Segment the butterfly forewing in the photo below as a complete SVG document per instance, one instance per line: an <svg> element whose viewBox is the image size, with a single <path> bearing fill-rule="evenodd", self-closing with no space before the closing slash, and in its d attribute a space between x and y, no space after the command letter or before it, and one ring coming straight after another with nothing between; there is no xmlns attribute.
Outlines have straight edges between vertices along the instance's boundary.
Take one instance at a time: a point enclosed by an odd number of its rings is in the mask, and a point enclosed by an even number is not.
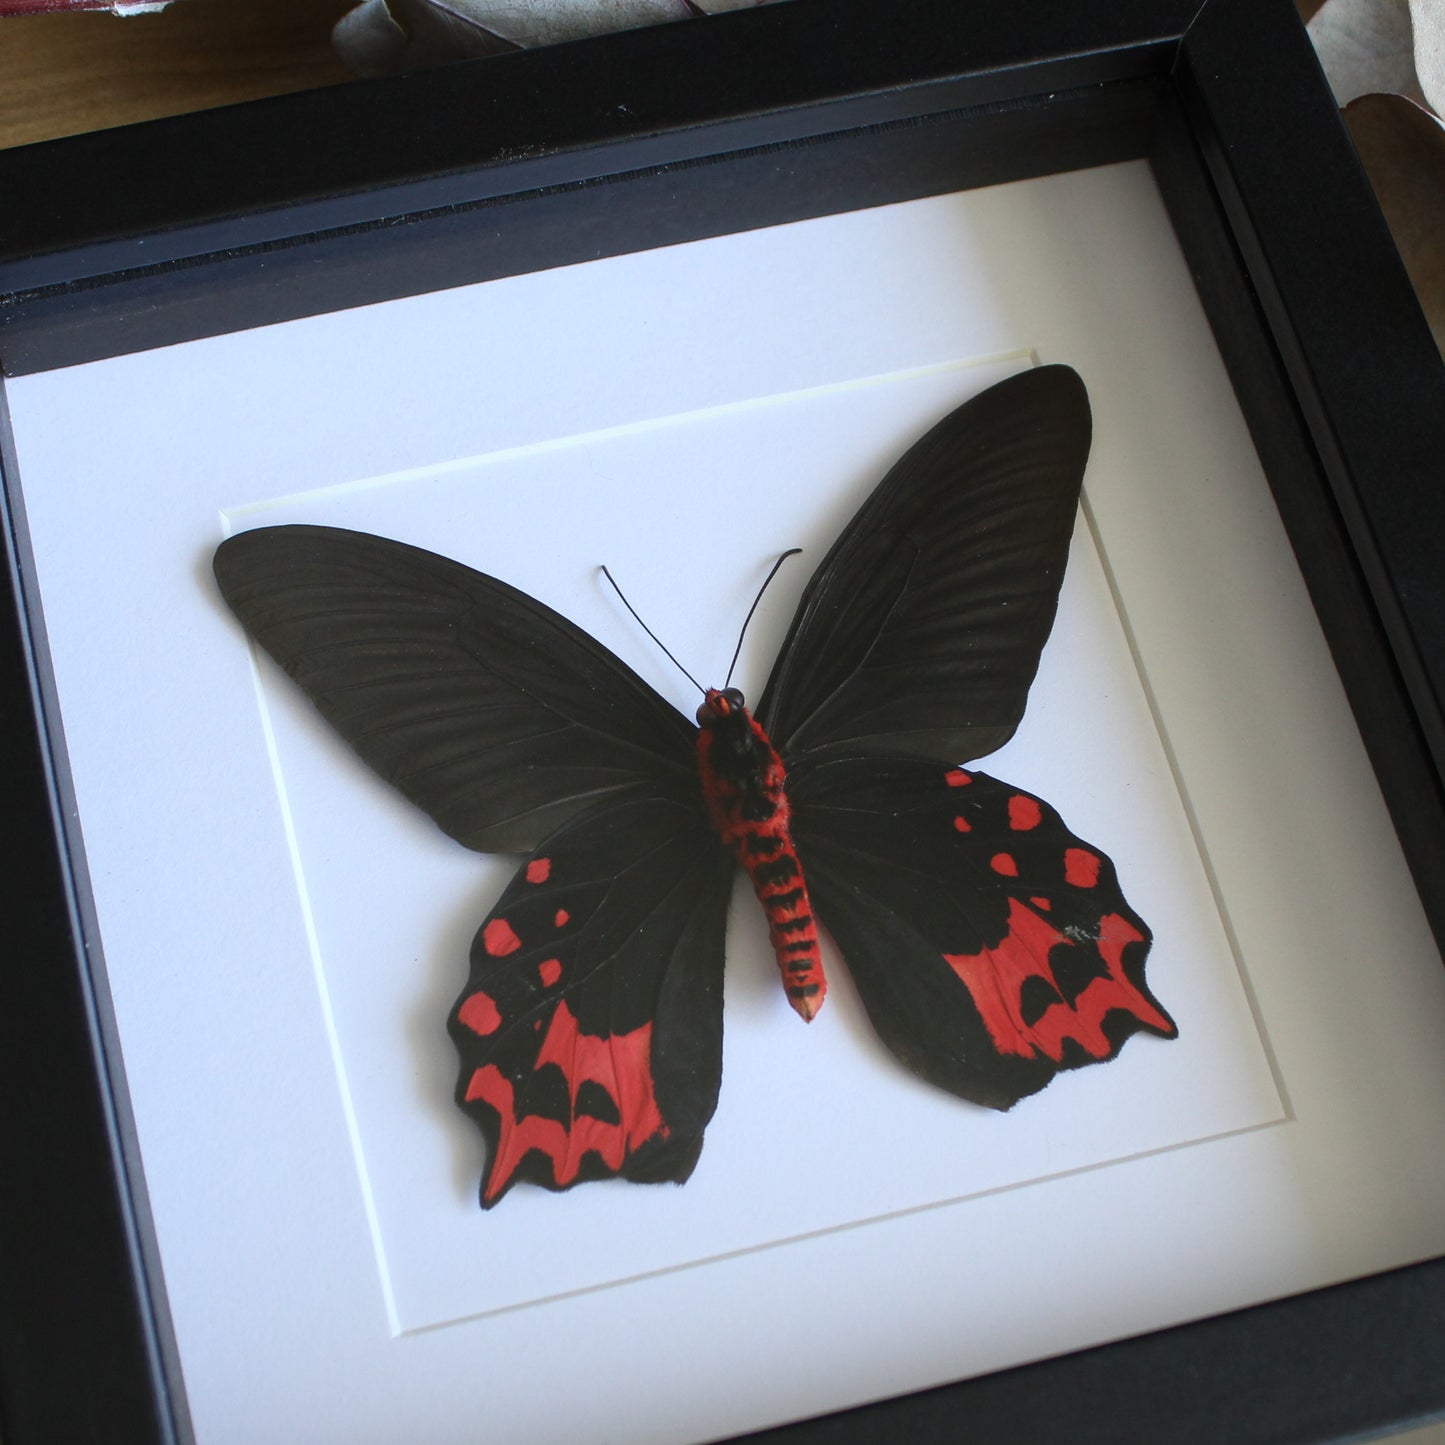
<svg viewBox="0 0 1445 1445"><path fill-rule="evenodd" d="M1018 724L1052 622L1077 514L1079 489L1091 439L1090 411L1083 384L1070 368L1052 366L1028 370L986 391L948 415L904 455L857 513L812 577L756 713L787 761L825 752L903 752L955 761L983 756L1004 744Z"/></svg>
<svg viewBox="0 0 1445 1445"><path fill-rule="evenodd" d="M614 1174L637 1180L685 1180L691 1172L717 1099L721 1070L724 935L733 869L731 859L690 800L636 794L618 798L565 824L525 862L475 937L470 978L450 1017L450 1030L461 1057L456 1100L479 1124L491 1147L481 1200L489 1208L520 1178L555 1189Z"/></svg>
<svg viewBox="0 0 1445 1445"><path fill-rule="evenodd" d="M1115 1057L1126 1038L1139 1029L1172 1038L1176 1027L1143 983L1150 931L1123 898L1112 863L1101 851L1074 836L1047 802L980 772L907 758L854 759L804 764L790 776L795 836L819 914L840 949L878 1034L916 1074L974 1102L1003 1109L1044 1087L1058 1071Z"/></svg>
<svg viewBox="0 0 1445 1445"><path fill-rule="evenodd" d="M241 533L221 545L213 563L222 594L249 631L295 680L348 743L381 775L466 846L486 851L522 851L567 817L605 796L636 785L693 777L693 728L611 653L557 613L505 584L439 556L387 539L322 527L288 526Z"/></svg>

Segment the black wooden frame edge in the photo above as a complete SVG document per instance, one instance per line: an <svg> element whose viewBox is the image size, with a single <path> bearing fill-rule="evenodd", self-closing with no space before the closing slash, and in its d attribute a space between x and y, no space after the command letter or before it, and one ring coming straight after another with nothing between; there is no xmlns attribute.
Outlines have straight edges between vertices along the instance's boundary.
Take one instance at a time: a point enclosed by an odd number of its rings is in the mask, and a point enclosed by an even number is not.
<svg viewBox="0 0 1445 1445"><path fill-rule="evenodd" d="M176 1409L184 1396L154 1282L160 1278L146 1244L149 1223L127 1149L129 1115L111 1080L106 1026L88 963L74 864L61 845L68 789L40 724L49 688L37 661L40 623L29 615L22 583L24 523L6 487L0 487L4 599L20 625L0 627L0 678L19 684L0 689L0 756L5 759L3 800L7 827L15 840L37 840L19 866L0 870L0 907L6 920L6 956L0 970L0 1094L7 1102L0 1120L0 1150L11 1171L0 1197L0 1437L14 1445L52 1440L170 1445L177 1440ZM0 480L16 468L7 402L0 386ZM54 967L58 958L74 959L74 968Z"/></svg>
<svg viewBox="0 0 1445 1445"><path fill-rule="evenodd" d="M1429 1345L1439 1338L1445 1289L1445 1262L1435 1262L1045 1363L768 1434L759 1438L868 1440L879 1419L892 1436L905 1428L916 1438L954 1438L962 1413L974 1429L994 1418L1015 1439L1093 1439L1075 1429L1088 1417L1110 1423L1104 1439L1324 1439L1341 1432L1353 1436L1445 1411L1445 1379ZM1243 197L1246 215L1233 218L1237 233L1256 249L1248 277L1267 294L1253 296L1275 340L1296 341L1253 363L1265 371L1271 365L1318 407L1308 430L1323 454L1313 459L1348 504L1389 520L1395 472L1374 460L1370 408L1328 396L1329 370L1317 377L1322 358L1365 342L1364 306L1347 308L1356 323L1343 340L1311 335L1307 324L1321 306L1319 294L1301 296L1285 239L1299 231L1276 216L1251 214L1281 177L1249 175L1250 148L1229 135L1261 119L1249 95L1230 94L1230 67L1211 66L1210 49L1252 23L1239 0L1211 0L1182 41L1179 85L1222 195ZM122 1368L114 1382L119 1388L98 1428L33 1438L140 1440L167 1436L164 1411L136 1396L134 1370ZM1325 158L1344 179L1338 208L1353 242L1378 261L1377 219L1360 222L1361 183L1337 137ZM1374 298L1401 327L1408 352L1424 325L1402 300L1402 279L1386 266ZM34 716L7 705L0 740L34 754ZM55 1055L34 1049L15 1060L18 1084L29 1088L55 1068ZM1385 418L1406 418L1406 432L1421 418L1418 386L1405 397L1381 395ZM1129 1422L1153 1419L1139 1410L1153 1397L1165 1402L1155 1430L1135 1433L1108 1411L1126 1402ZM1406 498L1420 515L1420 447L1407 447ZM44 1007L75 1015L74 980L63 980ZM14 790L33 827L53 815L17 785ZM89 1341L69 1340L88 1367L109 1334L99 1329ZM1238 1388L1218 1389L1223 1378L1242 1386L1249 1408L1237 1417L1228 1407ZM48 941L68 922L27 912ZM1423 368L1425 401L1440 394L1438 365ZM1158 1380L1171 1377L1192 1386L1171 1398L1157 1389ZM1298 38L1280 35L1290 64L1302 64ZM1317 293L1327 293L1340 276L1306 277ZM1258 6L1268 25L1279 25L1281 7ZM1300 1422L1289 1413L1317 1402L1311 1421ZM14 1316L4 1320L6 1349L15 1344ZM96 1194L104 1217L111 1176ZM130 1396L136 1432L123 1425ZM90 1372L72 1364L71 1379L81 1382ZM1407 621L1406 638L1422 635L1416 621ZM114 1257L114 1245L98 1250L102 1260ZM134 1360L150 1360L151 1351L140 1349ZM93 1070L94 1058L72 1057ZM1188 76L1191 55L1200 73ZM87 1032L82 1054L94 1044Z"/></svg>
<svg viewBox="0 0 1445 1445"><path fill-rule="evenodd" d="M1445 902L1438 883L1445 874L1439 696L1440 665L1417 649L1409 630L1416 623L1425 634L1445 609L1436 568L1423 558L1429 536L1408 536L1413 568L1431 573L1424 589L1393 577L1361 512L1398 513L1439 534L1440 498L1427 496L1431 448L1445 443L1445 429L1429 394L1440 390L1438 354L1416 315L1403 315L1389 333L1403 355L1403 385L1376 388L1373 376L1347 406L1312 400L1313 373L1278 344L1279 329L1267 313L1280 304L1268 261L1260 257L1258 239L1217 143L1204 155L1195 138L1212 133L1207 120L1185 118L1184 109L1208 107L1208 94L1192 97L1186 79L1156 143L1156 172L1280 509L1356 717L1437 938L1445 940ZM1328 299L1347 290L1370 291L1376 277L1355 288L1351 278L1359 271L1399 264L1385 248L1384 227L1361 172L1352 164L1332 177L1331 199L1340 202L1327 266L1314 265L1314 278L1285 274L1287 286L1312 285L1314 294L1292 310L1303 322L1340 312ZM1220 190L1176 184L1174 167L1159 165L1159 152L1174 152L1176 167L1196 166L1209 177L1224 173ZM1416 447L1412 462L1379 466L1380 437L1392 453L1392 435L1408 435ZM1268 91L1258 86L1250 94L1264 99L1246 123L1278 130L1285 119L1269 112ZM1370 295L1349 314L1376 327L1384 311ZM1245 193L1279 201L1277 178L1248 180ZM1308 214L1298 195L1284 197L1281 215L1297 218ZM1367 356L1376 333L1354 325L1354 344ZM1340 462L1341 439L1356 450L1358 471ZM1254 256L1241 254L1253 234ZM1313 222L1293 221L1297 234ZM1300 80L1320 83L1313 72Z"/></svg>
<svg viewBox="0 0 1445 1445"><path fill-rule="evenodd" d="M866 107L869 121L1000 102L1048 90L1061 63L1072 85L1113 81L1151 45L1167 56L1203 0L1118 0L1089 14L1067 0L1029 0L1029 23L1021 25L1007 7L984 8L971 18L966 44L939 45L951 8L937 0L881 6L866 0L792 0L783 4L487 59L420 74L289 96L131 127L126 149L104 131L0 153L0 195L43 196L47 204L0 214L0 294L71 284L77 279L483 200L496 196L836 130L848 124L849 102ZM61 170L78 180L60 192L51 180Z"/></svg>
<svg viewBox="0 0 1445 1445"><path fill-rule="evenodd" d="M1227 2L1204 11L1184 50L1185 97L1241 257L1258 297L1259 308L1380 612L1439 772L1445 773L1445 589L1439 555L1439 466L1445 432L1440 397L1440 359L1351 146L1311 144L1308 131L1275 97L1280 93L1329 107L1333 102L1311 52L1287 48L1267 9ZM1235 62L1242 39L1245 55L1270 46L1276 90ZM1250 140L1261 127L1275 133L1268 158ZM1389 336L1392 366L1375 364L1381 336ZM1218 25L1225 11L1238 12L1227 36Z"/></svg>
<svg viewBox="0 0 1445 1445"><path fill-rule="evenodd" d="M1156 55L1145 55L1141 74L1049 93L1047 103L1018 101L952 109L929 109L912 119L894 117L888 97L871 123L846 125L872 114L861 101L840 101L839 129L799 140L770 142L530 191L508 192L510 162L488 171L488 189L499 192L477 202L317 233L300 241L235 248L198 264L180 261L14 297L0 316L0 348L6 375L14 376L231 330L738 231L1019 178L1017 155L1028 150L1036 175L1144 155L1163 80ZM936 133L931 145L917 144L920 127ZM790 174L794 167L807 171L803 186Z"/></svg>

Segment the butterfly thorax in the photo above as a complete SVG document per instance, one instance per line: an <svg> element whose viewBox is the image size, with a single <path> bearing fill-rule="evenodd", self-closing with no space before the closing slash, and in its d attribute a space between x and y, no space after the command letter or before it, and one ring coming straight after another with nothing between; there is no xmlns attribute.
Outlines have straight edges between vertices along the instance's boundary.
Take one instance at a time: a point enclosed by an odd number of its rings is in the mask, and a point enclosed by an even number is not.
<svg viewBox="0 0 1445 1445"><path fill-rule="evenodd" d="M791 835L784 763L759 723L748 713L742 694L735 688L709 689L698 711L698 763L704 795L713 826L747 873L767 917L772 944L791 1006L810 1022L823 1002L826 986L816 929L802 869Z"/></svg>

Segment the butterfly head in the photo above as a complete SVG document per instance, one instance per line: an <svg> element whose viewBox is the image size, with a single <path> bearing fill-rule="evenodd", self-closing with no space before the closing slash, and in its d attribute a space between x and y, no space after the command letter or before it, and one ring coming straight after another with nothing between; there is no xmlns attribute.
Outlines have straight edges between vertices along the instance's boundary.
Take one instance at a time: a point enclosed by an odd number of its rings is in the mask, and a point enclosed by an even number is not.
<svg viewBox="0 0 1445 1445"><path fill-rule="evenodd" d="M704 770L705 782L710 773L727 779L750 795L767 786L764 779L776 772L776 787L781 788L782 764L766 735L747 709L743 695L738 689L730 687L707 689L696 714L700 730L700 764Z"/></svg>
<svg viewBox="0 0 1445 1445"><path fill-rule="evenodd" d="M727 720L747 717L744 694L738 689L731 687L720 689L713 688L705 690L704 700L698 707L696 717L700 727L714 726Z"/></svg>
<svg viewBox="0 0 1445 1445"><path fill-rule="evenodd" d="M760 778L773 758L772 749L746 707L744 696L737 688L730 687L707 689L696 715L700 731L710 739L706 749L711 766L736 781Z"/></svg>

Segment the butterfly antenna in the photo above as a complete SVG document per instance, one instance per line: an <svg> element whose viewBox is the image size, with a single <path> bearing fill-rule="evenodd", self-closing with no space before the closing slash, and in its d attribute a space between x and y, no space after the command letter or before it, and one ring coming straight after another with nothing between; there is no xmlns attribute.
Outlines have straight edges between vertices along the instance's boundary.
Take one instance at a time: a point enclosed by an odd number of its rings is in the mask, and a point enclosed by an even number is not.
<svg viewBox="0 0 1445 1445"><path fill-rule="evenodd" d="M763 596L785 561L790 557L801 553L802 548L791 548L780 555L762 584L744 621L728 671L724 686L728 686L740 655L746 631Z"/></svg>
<svg viewBox="0 0 1445 1445"><path fill-rule="evenodd" d="M605 564L601 564L600 569L629 612L649 637L667 657L699 691L706 695L706 690L678 660L644 621L626 597Z"/></svg>

